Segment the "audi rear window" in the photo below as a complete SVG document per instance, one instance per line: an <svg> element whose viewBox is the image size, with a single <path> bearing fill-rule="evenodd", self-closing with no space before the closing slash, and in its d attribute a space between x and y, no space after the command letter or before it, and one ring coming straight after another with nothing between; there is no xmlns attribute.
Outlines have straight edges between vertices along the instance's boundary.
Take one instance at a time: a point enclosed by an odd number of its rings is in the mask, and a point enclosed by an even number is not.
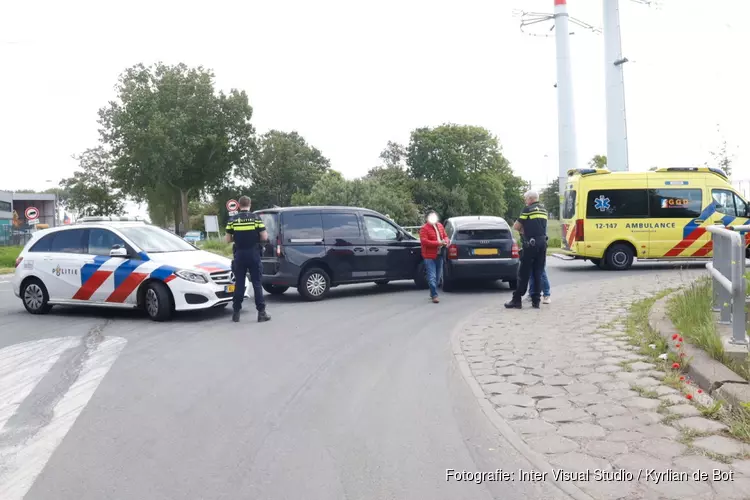
<svg viewBox="0 0 750 500"><path fill-rule="evenodd" d="M504 229L462 229L457 232L456 239L460 241L477 240L503 240L512 238L510 230Z"/></svg>

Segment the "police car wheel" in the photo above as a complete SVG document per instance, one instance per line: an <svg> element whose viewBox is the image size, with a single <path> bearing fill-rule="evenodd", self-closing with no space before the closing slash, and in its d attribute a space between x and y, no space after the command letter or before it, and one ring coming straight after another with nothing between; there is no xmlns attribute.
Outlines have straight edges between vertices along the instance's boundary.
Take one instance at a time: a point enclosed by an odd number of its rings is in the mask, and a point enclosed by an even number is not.
<svg viewBox="0 0 750 500"><path fill-rule="evenodd" d="M632 249L628 246L623 244L615 244L608 249L605 258L607 268L614 270L625 270L631 267L633 262L634 256Z"/></svg>
<svg viewBox="0 0 750 500"><path fill-rule="evenodd" d="M285 293L289 288L288 286L284 286L267 284L266 285L262 285L263 289L268 293L274 295L280 295Z"/></svg>
<svg viewBox="0 0 750 500"><path fill-rule="evenodd" d="M308 270L301 276L298 291L305 299L313 301L322 300L328 292L330 288L330 279L328 275L323 269L317 268L312 268Z"/></svg>
<svg viewBox="0 0 750 500"><path fill-rule="evenodd" d="M51 310L52 306L48 304L49 296L46 288L40 280L34 278L25 283L21 291L21 295L24 306L29 313L34 314L46 314Z"/></svg>
<svg viewBox="0 0 750 500"><path fill-rule="evenodd" d="M172 307L171 298L167 287L163 283L157 282L152 282L147 285L143 298L143 306L150 319L157 321L165 321L171 318L172 312Z"/></svg>

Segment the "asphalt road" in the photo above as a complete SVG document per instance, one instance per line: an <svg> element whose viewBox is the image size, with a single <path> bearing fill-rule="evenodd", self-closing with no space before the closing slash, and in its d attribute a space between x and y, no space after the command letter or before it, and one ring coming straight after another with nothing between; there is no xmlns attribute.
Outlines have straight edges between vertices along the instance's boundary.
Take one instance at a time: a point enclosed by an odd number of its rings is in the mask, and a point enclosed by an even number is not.
<svg viewBox="0 0 750 500"><path fill-rule="evenodd" d="M532 469L531 465L503 440L479 409L451 354L450 335L455 326L477 309L509 300L510 292L504 285L468 288L444 296L437 306L409 282L336 288L326 302L306 303L292 290L280 297L267 297L272 323L255 324L251 303L239 328L230 322L230 311L181 315L172 323L156 324L136 313L58 308L46 316L29 316L0 276L0 383L0 469L0 498L33 500L280 499L558 499L566 496L548 483L499 482L480 484L446 482L446 469L477 471ZM618 273L601 271L590 264L549 259L548 272L554 297L556 286L579 280L617 279ZM669 264L638 264L629 274L676 267Z"/></svg>

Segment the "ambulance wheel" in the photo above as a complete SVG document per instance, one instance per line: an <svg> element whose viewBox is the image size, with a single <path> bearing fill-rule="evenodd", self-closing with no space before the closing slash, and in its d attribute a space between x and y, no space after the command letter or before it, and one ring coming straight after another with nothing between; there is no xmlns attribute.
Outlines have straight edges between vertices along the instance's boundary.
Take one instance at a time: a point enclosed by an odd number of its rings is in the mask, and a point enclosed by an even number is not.
<svg viewBox="0 0 750 500"><path fill-rule="evenodd" d="M629 269L632 265L634 258L634 253L630 246L623 244L613 244L607 251L605 255L605 261L608 268L614 270L620 271Z"/></svg>
<svg viewBox="0 0 750 500"><path fill-rule="evenodd" d="M590 259L591 263L603 270L607 268L606 259L594 258L595 259Z"/></svg>
<svg viewBox="0 0 750 500"><path fill-rule="evenodd" d="M171 296L169 290L166 285L161 282L153 281L145 287L143 298L143 306L150 319L159 322L167 321L171 318L173 309Z"/></svg>
<svg viewBox="0 0 750 500"><path fill-rule="evenodd" d="M29 314L46 314L51 310L52 306L48 304L49 296L46 288L42 282L36 278L32 278L23 283L20 293L24 306Z"/></svg>

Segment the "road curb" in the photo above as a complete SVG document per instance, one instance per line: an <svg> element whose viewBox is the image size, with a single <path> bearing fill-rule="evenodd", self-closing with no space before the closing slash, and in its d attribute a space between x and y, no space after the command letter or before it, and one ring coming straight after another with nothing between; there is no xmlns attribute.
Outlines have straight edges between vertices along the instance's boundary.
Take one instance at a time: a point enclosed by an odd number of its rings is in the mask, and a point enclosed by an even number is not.
<svg viewBox="0 0 750 500"><path fill-rule="evenodd" d="M742 403L750 400L750 386L748 382L720 362L712 358L703 350L687 342L682 342L683 350L690 361L688 365L688 374L703 390L707 391L710 395L724 400L734 407ZM680 333L667 314L667 304L670 298L683 291L676 291L656 301L649 312L648 318L649 326L667 340L668 349L675 354L680 354L670 341L673 333Z"/></svg>
<svg viewBox="0 0 750 500"><path fill-rule="evenodd" d="M479 405L483 412L505 440L509 443L540 472L546 472L550 478L550 482L564 493L576 500L595 500L573 483L554 480L553 468L543 455L532 450L524 441L495 410L471 372L470 368L461 348L460 339L461 331L473 320L471 315L459 323L453 330L451 334L451 345L454 358L465 381L476 398Z"/></svg>

